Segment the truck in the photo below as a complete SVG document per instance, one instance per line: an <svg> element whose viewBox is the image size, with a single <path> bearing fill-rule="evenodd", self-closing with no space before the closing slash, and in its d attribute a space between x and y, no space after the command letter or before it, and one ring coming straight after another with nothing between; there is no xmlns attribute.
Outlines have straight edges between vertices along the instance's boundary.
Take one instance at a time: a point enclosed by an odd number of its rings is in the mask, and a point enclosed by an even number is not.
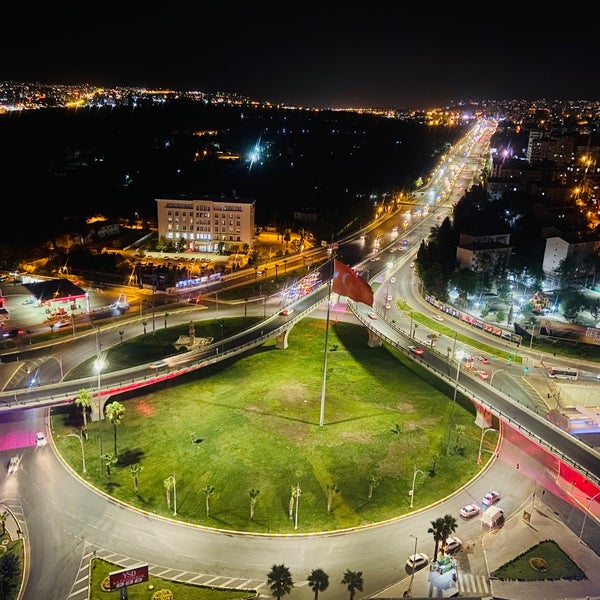
<svg viewBox="0 0 600 600"><path fill-rule="evenodd" d="M502 509L497 506L491 506L483 512L481 519L482 524L490 528L498 526L502 522L504 518L504 514Z"/></svg>

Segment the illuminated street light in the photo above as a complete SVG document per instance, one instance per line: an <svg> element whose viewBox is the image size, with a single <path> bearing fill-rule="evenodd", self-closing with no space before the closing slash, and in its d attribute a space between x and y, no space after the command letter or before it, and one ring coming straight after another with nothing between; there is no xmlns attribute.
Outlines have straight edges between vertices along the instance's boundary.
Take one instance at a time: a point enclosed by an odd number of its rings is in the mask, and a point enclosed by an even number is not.
<svg viewBox="0 0 600 600"><path fill-rule="evenodd" d="M414 492L416 477L417 473L426 474L421 470L416 468L416 465L413 470L413 474L412 487L409 493L411 499L410 503L410 507L413 508L414 502Z"/></svg>
<svg viewBox="0 0 600 600"><path fill-rule="evenodd" d="M454 387L453 400L450 417L449 418L448 430L447 441L447 455L450 455L450 450L451 430L455 408L458 388L458 384L462 359L465 355L463 351L456 352L457 366L455 382Z"/></svg>
<svg viewBox="0 0 600 600"><path fill-rule="evenodd" d="M65 437L75 437L79 440L81 448L82 456L82 468L83 474L86 474L86 466L85 459L84 446L82 438L79 434L72 433L70 434L66 434Z"/></svg>
<svg viewBox="0 0 600 600"><path fill-rule="evenodd" d="M485 434L489 431L497 431L496 429L492 428L482 428L482 431L480 439L479 449L478 453L477 464L480 465L481 463L482 450L482 446Z"/></svg>

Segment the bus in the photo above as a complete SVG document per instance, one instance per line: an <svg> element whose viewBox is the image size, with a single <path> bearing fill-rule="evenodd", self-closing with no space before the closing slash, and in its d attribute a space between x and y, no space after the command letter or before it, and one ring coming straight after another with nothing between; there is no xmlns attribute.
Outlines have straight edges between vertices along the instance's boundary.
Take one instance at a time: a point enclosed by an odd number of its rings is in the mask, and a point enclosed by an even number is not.
<svg viewBox="0 0 600 600"><path fill-rule="evenodd" d="M576 368L566 367L550 367L548 374L550 378L568 379L573 381L578 379L578 371Z"/></svg>

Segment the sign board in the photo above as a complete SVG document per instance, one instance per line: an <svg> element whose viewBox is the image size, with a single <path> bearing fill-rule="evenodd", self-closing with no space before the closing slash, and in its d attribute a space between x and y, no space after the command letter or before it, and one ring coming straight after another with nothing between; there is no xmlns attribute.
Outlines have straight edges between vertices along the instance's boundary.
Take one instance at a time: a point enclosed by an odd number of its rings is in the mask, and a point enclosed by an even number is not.
<svg viewBox="0 0 600 600"><path fill-rule="evenodd" d="M136 567L114 571L109 573L110 587L110 591L114 591L131 585L148 581L148 564L144 564Z"/></svg>

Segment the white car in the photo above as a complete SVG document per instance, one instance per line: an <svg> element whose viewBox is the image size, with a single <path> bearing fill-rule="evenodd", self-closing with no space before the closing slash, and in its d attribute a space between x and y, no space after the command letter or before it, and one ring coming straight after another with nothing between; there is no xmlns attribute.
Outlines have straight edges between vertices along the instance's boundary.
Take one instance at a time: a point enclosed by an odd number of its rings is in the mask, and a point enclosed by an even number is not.
<svg viewBox="0 0 600 600"><path fill-rule="evenodd" d="M453 553L461 549L462 545L462 541L456 537L447 537L446 544L443 551L447 554Z"/></svg>
<svg viewBox="0 0 600 600"><path fill-rule="evenodd" d="M417 553L409 556L407 560L407 566L412 570L416 570L421 568L425 566L429 563L429 558L426 554L421 552L422 553Z"/></svg>
<svg viewBox="0 0 600 600"><path fill-rule="evenodd" d="M16 455L10 458L8 469L8 474L10 475L16 472L20 463L20 457Z"/></svg>
<svg viewBox="0 0 600 600"><path fill-rule="evenodd" d="M439 315L435 315L434 318L435 319L440 322L443 322L444 320L444 318L443 317Z"/></svg>
<svg viewBox="0 0 600 600"><path fill-rule="evenodd" d="M499 493L495 491L490 491L483 497L482 502L484 505L489 506L493 505L501 499L501 497Z"/></svg>
<svg viewBox="0 0 600 600"><path fill-rule="evenodd" d="M46 438L43 432L37 432L36 435L36 443L37 447L41 447L46 446L47 442Z"/></svg>
<svg viewBox="0 0 600 600"><path fill-rule="evenodd" d="M479 515L481 511L480 507L474 504L469 504L464 506L460 510L460 515L464 518L468 519Z"/></svg>

